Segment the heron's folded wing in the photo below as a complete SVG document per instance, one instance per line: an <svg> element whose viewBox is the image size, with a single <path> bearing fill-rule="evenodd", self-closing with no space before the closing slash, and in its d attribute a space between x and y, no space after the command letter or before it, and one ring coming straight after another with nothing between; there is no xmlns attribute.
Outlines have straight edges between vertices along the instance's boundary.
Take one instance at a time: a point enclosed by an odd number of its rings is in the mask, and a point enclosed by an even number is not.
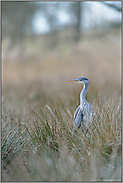
<svg viewBox="0 0 123 183"><path fill-rule="evenodd" d="M83 114L81 108L80 110L80 105L76 110L74 116L74 123L75 127L76 127L80 128L83 121Z"/></svg>

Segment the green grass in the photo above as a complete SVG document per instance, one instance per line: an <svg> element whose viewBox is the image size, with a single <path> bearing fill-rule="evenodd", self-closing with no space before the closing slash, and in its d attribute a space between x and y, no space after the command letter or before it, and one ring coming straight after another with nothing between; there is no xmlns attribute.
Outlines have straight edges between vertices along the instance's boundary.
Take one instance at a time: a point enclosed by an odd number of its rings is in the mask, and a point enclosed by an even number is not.
<svg viewBox="0 0 123 183"><path fill-rule="evenodd" d="M72 132L73 124L72 120L75 109L80 101L77 101L78 93L76 87L71 94L65 85L64 88L64 92L58 94L56 90L50 94L49 88L42 90L43 85L42 83L40 88L38 81L36 84L32 83L27 86L22 85L20 86L11 86L3 87L2 106L2 136L1 140L2 156L2 181L92 181L121 181L121 106L119 92L117 90L108 97L109 92L103 96L104 91L99 91L97 96L96 88L95 90L90 89L87 95L87 99L92 105L94 112L93 122L91 128L89 129L89 133L85 134L79 129L76 134ZM28 93L33 90L33 94L31 97ZM35 90L32 89L35 85ZM58 86L59 88L64 86Z"/></svg>

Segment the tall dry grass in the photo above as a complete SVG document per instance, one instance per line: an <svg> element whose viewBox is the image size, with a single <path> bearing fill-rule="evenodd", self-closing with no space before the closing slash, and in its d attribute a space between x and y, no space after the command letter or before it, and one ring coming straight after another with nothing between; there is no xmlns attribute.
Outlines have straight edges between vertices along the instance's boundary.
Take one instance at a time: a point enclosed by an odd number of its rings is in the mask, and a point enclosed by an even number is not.
<svg viewBox="0 0 123 183"><path fill-rule="evenodd" d="M77 181L104 180L121 180L121 109L120 96L117 98L108 99L108 101L104 98L95 97L95 101L90 101L94 111L93 123L87 135L86 135L80 130L76 133L72 133L73 124L72 120L74 111L78 104L76 97L79 94L76 94L73 101L73 94L66 90L65 92L68 97L65 102L62 95L57 96L57 91L50 96L47 91L40 91L40 95L38 94L39 84L40 83L34 84L37 88L32 98L30 100L28 94L29 89L33 91L33 85L23 88L23 92L21 94L21 87L13 87L13 91L8 88L4 92L3 99L2 120L2 180L21 181L19 180L28 181ZM90 98L93 91L89 90L87 100ZM11 98L4 98L6 95ZM23 166L25 170L23 171Z"/></svg>
<svg viewBox="0 0 123 183"><path fill-rule="evenodd" d="M17 55L18 61L17 63L14 55L9 61L7 57L3 56L2 91L2 135L1 139L2 157L2 181L93 181L121 181L121 103L120 80L120 59L119 44L117 34L113 32L112 37L108 35L102 44L100 40L92 40L91 44L87 39L75 46L72 45L68 50L63 43L57 47L55 51L44 51L42 54L37 52L33 59L24 55L24 61L27 58L27 62L19 62L19 55ZM92 125L87 134L85 134L79 129L76 134L72 132L73 124L73 115L76 108L79 104L79 93L82 87L81 85L73 84L68 84L65 80L85 75L90 81L90 86L86 98L92 106L94 111L94 116ZM115 35L116 40L109 41ZM58 56L64 53L63 56Z"/></svg>

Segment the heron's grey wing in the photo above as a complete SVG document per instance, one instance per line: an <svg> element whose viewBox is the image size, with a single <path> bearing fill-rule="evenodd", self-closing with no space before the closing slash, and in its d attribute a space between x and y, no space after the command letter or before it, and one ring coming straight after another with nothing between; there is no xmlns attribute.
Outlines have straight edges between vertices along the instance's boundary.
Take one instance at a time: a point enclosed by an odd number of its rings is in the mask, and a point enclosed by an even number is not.
<svg viewBox="0 0 123 183"><path fill-rule="evenodd" d="M83 121L83 113L81 109L80 110L80 105L76 110L74 116L74 123L75 127L76 127L80 128Z"/></svg>

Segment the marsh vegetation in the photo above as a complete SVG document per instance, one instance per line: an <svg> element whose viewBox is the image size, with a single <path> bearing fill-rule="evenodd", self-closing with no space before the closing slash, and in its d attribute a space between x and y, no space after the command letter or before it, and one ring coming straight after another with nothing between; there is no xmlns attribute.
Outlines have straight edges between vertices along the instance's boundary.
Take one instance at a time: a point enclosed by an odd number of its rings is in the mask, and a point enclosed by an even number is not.
<svg viewBox="0 0 123 183"><path fill-rule="evenodd" d="M36 44L32 43L27 40L24 45L26 51L23 51L23 56L18 52L17 47L11 51L11 54L5 50L7 43L3 42L2 82L2 125L1 129L2 133L1 141L2 155L2 181L93 181L121 181L121 97L120 74L120 57L119 30L113 32L107 33L105 37L96 38L88 40L88 37L93 38L93 32L85 35L83 41L76 44L66 43L62 39L57 48L53 49L47 49L44 46L44 37L36 39ZM82 86L68 83L65 80L79 77L84 76L88 78L90 82L89 90L86 96L87 101L92 105L94 113L93 122L88 134L85 134L79 130L75 133L72 132L73 124L73 115L76 108L79 104L79 96Z"/></svg>

